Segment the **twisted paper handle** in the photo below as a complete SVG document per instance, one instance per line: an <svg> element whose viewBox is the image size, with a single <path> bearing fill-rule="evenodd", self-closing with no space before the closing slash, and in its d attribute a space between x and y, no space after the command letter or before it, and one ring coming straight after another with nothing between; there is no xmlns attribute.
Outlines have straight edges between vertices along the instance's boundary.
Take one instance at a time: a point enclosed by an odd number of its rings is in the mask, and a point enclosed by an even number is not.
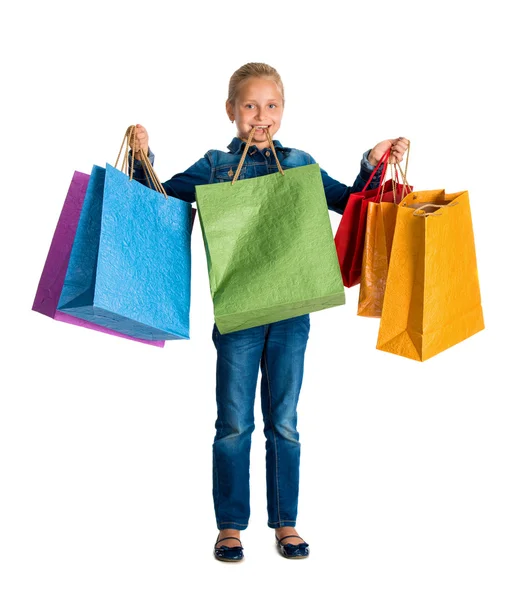
<svg viewBox="0 0 523 600"><path fill-rule="evenodd" d="M407 174L408 168L408 164L410 152L410 139L407 143L407 150L405 162L405 171L404 173L402 169L400 163L396 163L397 168L398 167L402 177L403 183L404 186L408 186Z"/></svg>
<svg viewBox="0 0 523 600"><path fill-rule="evenodd" d="M455 206L459 204L456 200L448 204L439 204L427 203L422 206L417 208L412 214L415 216L427 217L432 216L442 216L439 214L437 214L433 211L427 212L426 209L428 207L434 207L438 209L443 208L449 208Z"/></svg>
<svg viewBox="0 0 523 600"><path fill-rule="evenodd" d="M250 132L241 158L237 168L233 179L231 185L235 183L238 178L245 160L248 150L252 142L255 132L255 127L253 127ZM266 128L266 133L267 139L272 150L278 167L279 172L283 175L285 174L278 159L272 138L268 128Z"/></svg>
<svg viewBox="0 0 523 600"><path fill-rule="evenodd" d="M407 194L408 185L407 178L408 162L410 150L410 141L408 141L406 160L405 167L405 173L402 169L400 163L392 163L389 158L389 163L391 171L392 188L393 196L393 200L395 204L399 204L404 198ZM402 190L401 197L397 202L397 184L399 181L398 170L401 175L403 188L402 186ZM381 196L380 199L381 202Z"/></svg>
<svg viewBox="0 0 523 600"><path fill-rule="evenodd" d="M129 169L129 162L128 155L130 149L131 155L130 175L129 177L132 181L134 170L134 163L136 154L134 150L134 146L131 142L135 133L136 125L130 125L126 131L115 164L115 168L118 168L119 160L125 145L125 150L122 161L121 171L127 173ZM163 194L167 199L167 195L146 153L141 152L142 156L141 161L145 171L146 177L156 191Z"/></svg>

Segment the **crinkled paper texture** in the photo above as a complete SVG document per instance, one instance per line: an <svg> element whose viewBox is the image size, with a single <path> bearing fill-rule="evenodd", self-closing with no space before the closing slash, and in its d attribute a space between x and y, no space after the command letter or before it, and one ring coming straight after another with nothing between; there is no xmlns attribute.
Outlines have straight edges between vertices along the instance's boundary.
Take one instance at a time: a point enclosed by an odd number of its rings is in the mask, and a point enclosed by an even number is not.
<svg viewBox="0 0 523 600"><path fill-rule="evenodd" d="M105 169L94 165L85 198L58 308L63 312L141 339L156 340L189 339L190 280L190 242L192 219L190 204L172 197L166 198L161 194L128 178L125 174L107 164Z"/></svg>
<svg viewBox="0 0 523 600"><path fill-rule="evenodd" d="M277 321L344 304L345 296L319 166L314 164L285 170L285 174L277 173L238 181L196 186L197 203L206 251L210 285L216 323L220 333L227 333Z"/></svg>
<svg viewBox="0 0 523 600"><path fill-rule="evenodd" d="M364 240L362 258L360 283L357 314L360 316L375 317L381 316L396 220L398 204L402 201L402 196L412 191L412 186L397 185L395 192L385 192L377 197L369 199L366 209L365 229L361 236Z"/></svg>
<svg viewBox="0 0 523 600"><path fill-rule="evenodd" d="M468 192L445 194L444 190L414 192L406 196L398 210L377 344L378 349L416 360L423 361L468 338L484 328L473 231ZM414 215L415 209L428 203L442 205L431 209L428 217Z"/></svg>
<svg viewBox="0 0 523 600"><path fill-rule="evenodd" d="M344 285L348 288L360 284L363 258L367 211L369 202L377 202L382 194L386 196L385 202L392 197L393 184L392 179L388 179L382 187L370 189L363 192L355 192L350 195L335 235L335 244L343 280ZM396 185L396 194L401 197L403 190L403 185Z"/></svg>
<svg viewBox="0 0 523 600"><path fill-rule="evenodd" d="M36 293L32 309L55 320L139 342L161 347L165 346L165 341L154 341L144 340L125 335L107 328L59 311L57 307L63 286L70 256L90 176L75 170L72 178L53 237Z"/></svg>

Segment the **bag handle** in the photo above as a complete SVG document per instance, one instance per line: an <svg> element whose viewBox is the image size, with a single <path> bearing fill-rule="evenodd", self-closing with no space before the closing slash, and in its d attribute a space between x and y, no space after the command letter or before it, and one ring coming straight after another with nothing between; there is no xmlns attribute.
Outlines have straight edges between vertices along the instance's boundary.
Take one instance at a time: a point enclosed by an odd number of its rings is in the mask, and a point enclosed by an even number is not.
<svg viewBox="0 0 523 600"><path fill-rule="evenodd" d="M458 201L454 201L448 204L438 204L428 203L421 206L414 210L413 215L414 216L428 217L433 216L441 216L441 214L437 214L433 211L427 212L424 210L428 207L445 208L449 208L458 205L459 203Z"/></svg>
<svg viewBox="0 0 523 600"><path fill-rule="evenodd" d="M248 150L250 146L255 133L255 127L253 127L250 132L241 158L237 168L233 179L231 185L235 183L238 178L245 160ZM268 126L265 130L266 132L267 139L272 150L278 167L279 172L283 175L285 174L278 159L272 138Z"/></svg>
<svg viewBox="0 0 523 600"><path fill-rule="evenodd" d="M405 171L404 173L401 167L400 163L395 163L389 162L391 173L393 200L394 204L399 204L404 198L407 194L407 190L409 186L406 178L408 167L408 161L410 150L410 141L408 141ZM401 197L397 202L397 185L399 182L399 177L398 170L401 175L402 181L402 192ZM384 189L383 185L380 196L379 202L381 202L383 197ZM390 149L389 154L390 156Z"/></svg>
<svg viewBox="0 0 523 600"><path fill-rule="evenodd" d="M408 184L407 176L408 166L410 151L410 140L408 140L407 145L407 151L405 163L405 171L404 173L399 162L394 164L398 167L403 179L403 185L406 186L411 187Z"/></svg>
<svg viewBox="0 0 523 600"><path fill-rule="evenodd" d="M403 171L399 163L390 163L390 167L392 186L392 196L394 204L399 205L408 193L408 190L410 187L407 181L407 167L405 167L405 174ZM400 174L401 176L401 198L398 198L398 186L400 183Z"/></svg>
<svg viewBox="0 0 523 600"><path fill-rule="evenodd" d="M410 152L410 139L407 143L407 151L405 163L405 173L402 169L400 163L394 163L395 168L398 169L402 177L403 184L402 193L401 197L398 203L402 201L407 194L407 189L411 186L409 186L407 178L408 164ZM395 200L395 194L394 196L394 202ZM393 185L394 188L394 182Z"/></svg>
<svg viewBox="0 0 523 600"><path fill-rule="evenodd" d="M391 173L392 191L394 204L397 204L396 200L397 186L399 182L399 176L398 172L397 165L390 162L389 163ZM379 199L377 203L381 203L384 193L385 185L382 185ZM386 172L387 168L384 169ZM403 194L402 197L403 199Z"/></svg>
<svg viewBox="0 0 523 600"><path fill-rule="evenodd" d="M123 158L121 170L125 173L129 170L128 152L131 151L130 180L133 180L134 167L134 163L136 155L131 141L134 135L136 127L135 125L130 125L126 131L115 164L115 168L118 168L118 163L125 144L126 148ZM153 186L156 191L163 194L166 199L167 195L160 180L155 172L148 156L143 151L141 161L143 165L147 181Z"/></svg>
<svg viewBox="0 0 523 600"><path fill-rule="evenodd" d="M390 155L390 149L384 153L370 176L361 192L365 192L379 169L388 159ZM385 167L381 173L379 187L383 186L382 185L386 170L387 170Z"/></svg>

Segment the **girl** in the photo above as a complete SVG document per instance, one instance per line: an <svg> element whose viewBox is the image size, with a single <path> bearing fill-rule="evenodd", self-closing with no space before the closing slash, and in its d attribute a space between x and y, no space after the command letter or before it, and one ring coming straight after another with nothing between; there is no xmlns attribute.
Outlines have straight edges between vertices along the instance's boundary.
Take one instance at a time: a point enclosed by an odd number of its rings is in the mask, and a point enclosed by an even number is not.
<svg viewBox="0 0 523 600"><path fill-rule="evenodd" d="M304 355L309 333L309 314L294 318L227 334L220 334L215 324L211 335L217 351L216 390L217 409L216 432L213 447L213 495L218 534L213 553L218 560L237 561L244 557L239 533L247 527L250 513L249 500L249 457L252 432L254 428L254 405L258 373L261 368L261 403L266 441L266 475L268 526L275 530L276 544L285 558L303 558L309 555L309 546L295 530L298 500L300 448L296 409L303 377ZM237 70L230 79L226 110L231 123L235 123L237 132L226 152L211 150L185 172L176 175L163 185L167 194L194 203L196 185L232 180L250 133L254 130L241 177L248 178L276 172L277 164L268 140L267 129L273 139L279 129L284 109L284 89L278 71L263 63L248 63ZM333 179L325 171L321 171L328 208L342 215L350 194L363 188L385 152L390 150L391 162L401 162L408 143L405 138L383 140L363 155L359 172L351 188ZM283 146L275 139L274 146L283 169L307 165L316 162L310 155L302 151ZM137 158L145 151L152 160L146 128L137 124L132 144ZM139 159L135 164L134 179L146 184L147 180ZM370 184L371 189L379 184L379 171Z"/></svg>

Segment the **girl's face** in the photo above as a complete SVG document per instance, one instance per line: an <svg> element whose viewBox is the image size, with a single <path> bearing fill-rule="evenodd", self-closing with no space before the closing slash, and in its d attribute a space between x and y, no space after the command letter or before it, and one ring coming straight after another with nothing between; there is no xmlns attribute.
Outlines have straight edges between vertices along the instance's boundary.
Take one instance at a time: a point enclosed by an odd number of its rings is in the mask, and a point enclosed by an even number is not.
<svg viewBox="0 0 523 600"><path fill-rule="evenodd" d="M283 99L278 85L271 79L252 77L244 81L240 87L234 103L226 102L227 115L236 122L237 130L237 136L246 142L253 126L257 128L252 142L260 149L269 147L266 132L267 126L273 139L279 129L283 111Z"/></svg>

